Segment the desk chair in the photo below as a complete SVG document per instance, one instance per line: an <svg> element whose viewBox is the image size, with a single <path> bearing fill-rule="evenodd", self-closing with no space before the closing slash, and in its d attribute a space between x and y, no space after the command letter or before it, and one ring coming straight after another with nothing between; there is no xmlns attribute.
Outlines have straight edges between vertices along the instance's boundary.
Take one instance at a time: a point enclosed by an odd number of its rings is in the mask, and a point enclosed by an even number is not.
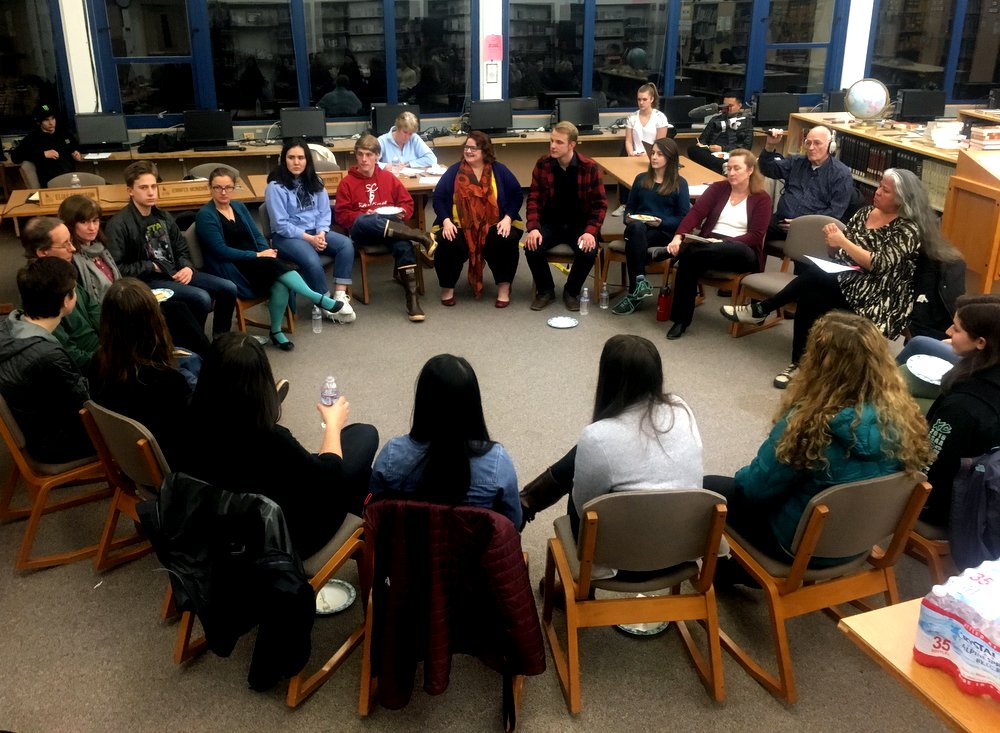
<svg viewBox="0 0 1000 733"><path fill-rule="evenodd" d="M627 290L627 275L625 249L625 239L616 239L603 245L600 261L601 267L601 279L604 284L608 283L609 270L612 263L618 263L620 267L620 283L622 290ZM668 284L673 259L668 259L659 262L647 261L645 270L647 275L659 273L663 273L663 287Z"/></svg>
<svg viewBox="0 0 1000 733"><path fill-rule="evenodd" d="M960 573L952 558L947 528L934 526L918 519L914 528L910 533L906 547L906 553L927 565L933 584L942 584L950 577Z"/></svg>
<svg viewBox="0 0 1000 733"><path fill-rule="evenodd" d="M217 168L224 168L229 170L235 184L240 178L240 171L236 168L228 163L214 162L208 162L199 164L187 170L186 178L201 178L208 179L209 175Z"/></svg>
<svg viewBox="0 0 1000 733"><path fill-rule="evenodd" d="M15 561L15 569L19 571L39 569L74 562L94 555L99 550L96 544L75 550L32 557L31 551L39 529L40 520L44 514L69 508L108 497L113 491L107 486L51 502L48 497L54 488L98 483L105 477L102 464L93 456L62 464L51 464L35 461L26 451L26 440L4 398L0 396L0 433L14 461L9 480L0 495L0 523L24 518L28 519ZM14 491L22 478L30 501L28 506L11 508Z"/></svg>
<svg viewBox="0 0 1000 733"><path fill-rule="evenodd" d="M258 221L262 234L270 245L273 233L266 202L261 204L258 210ZM334 257L324 254L320 254L319 258L321 265L326 271L333 267ZM330 228L336 231L342 231L334 225ZM350 295L351 288L349 286L348 290ZM294 263L288 263L294 267Z"/></svg>
<svg viewBox="0 0 1000 733"><path fill-rule="evenodd" d="M33 162L25 160L20 165L20 172L24 183L24 187L28 189L38 189L42 187L37 172L37 168Z"/></svg>
<svg viewBox="0 0 1000 733"><path fill-rule="evenodd" d="M106 185L106 180L101 176L93 173L83 172L76 172L74 173L67 173L56 176L49 180L48 185L49 188L67 188L72 186L72 178L75 174L78 178L80 185L86 186L101 185Z"/></svg>
<svg viewBox="0 0 1000 733"><path fill-rule="evenodd" d="M578 542L573 536L568 515L555 520L555 537L549 540L544 580L543 624L569 711L575 715L581 708L579 648L578 634L580 628L666 621L677 621L677 629L703 684L717 703L725 698L721 658L720 635L713 581L727 511L724 497L704 489L614 492L597 498L584 505ZM553 621L557 571L565 600L567 649L562 648ZM643 581L614 578L592 579L593 564L649 574ZM708 652L707 661L695 645L685 621L696 620L706 629ZM592 599L592 589L638 594L669 590L670 595ZM681 584L687 580L692 586L691 592L681 593Z"/></svg>
<svg viewBox="0 0 1000 733"><path fill-rule="evenodd" d="M730 526L726 528L726 535L733 557L763 588L768 604L779 674L774 675L750 657L744 649L725 633L721 633L722 645L752 677L773 695L790 704L798 701L785 623L788 619L824 609L839 618L843 615L835 607L846 602L868 611L870 607L860 599L883 593L887 606L899 602L894 570L930 490L930 485L899 472L880 478L836 485L819 493L809 501L796 530L792 544L794 557L777 559L761 552ZM812 557L827 558L848 558L844 562L824 567L809 568ZM890 537L887 550L877 546Z"/></svg>
<svg viewBox="0 0 1000 733"><path fill-rule="evenodd" d="M271 323L256 320L249 315L249 311L256 306L265 304L269 301L269 297L258 297L244 298L236 297L236 313L237 325L240 332L246 333L248 325L265 329L270 333ZM183 233L188 246L191 258L198 270L202 269L204 265L204 258L201 246L196 231L196 224L192 223ZM294 318L290 306L286 306L283 328L284 333L294 334Z"/></svg>
<svg viewBox="0 0 1000 733"><path fill-rule="evenodd" d="M572 266L575 256L575 252L571 245L567 244L558 244L545 252L546 260L551 264L563 265L567 268ZM596 299L601 290L602 276L602 251L601 244L598 240L597 247L596 256L593 267L593 287L591 293L591 298L592 302Z"/></svg>

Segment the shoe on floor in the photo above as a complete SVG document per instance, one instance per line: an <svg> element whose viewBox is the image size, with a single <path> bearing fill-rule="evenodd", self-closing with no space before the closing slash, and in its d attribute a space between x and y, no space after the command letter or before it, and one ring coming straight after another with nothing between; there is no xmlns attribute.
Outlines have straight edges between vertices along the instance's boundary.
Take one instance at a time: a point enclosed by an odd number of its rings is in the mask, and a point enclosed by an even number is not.
<svg viewBox="0 0 1000 733"><path fill-rule="evenodd" d="M687 327L680 323L674 323L668 331L666 336L667 340L676 340L682 337L685 332Z"/></svg>
<svg viewBox="0 0 1000 733"><path fill-rule="evenodd" d="M624 204L622 204L612 212L611 211L611 216L617 217L621 217L624 213L626 208Z"/></svg>
<svg viewBox="0 0 1000 733"><path fill-rule="evenodd" d="M640 301L636 299L630 294L626 294L611 308L611 312L616 315L629 315L633 313L637 310Z"/></svg>
<svg viewBox="0 0 1000 733"><path fill-rule="evenodd" d="M725 305L720 307L721 314L728 320L740 323L755 325L763 324L766 319L766 314L761 314L759 308L755 308L755 305Z"/></svg>
<svg viewBox="0 0 1000 733"><path fill-rule="evenodd" d="M555 300L554 292L551 291L547 292L540 292L536 294L529 308L534 311L539 311L545 308L554 302Z"/></svg>
<svg viewBox="0 0 1000 733"><path fill-rule="evenodd" d="M356 321L356 314L350 303L350 296L344 291L336 291L333 297L335 301L342 303L341 307L337 312L329 314L330 319L337 323L350 323ZM325 316L328 312L324 311Z"/></svg>
<svg viewBox="0 0 1000 733"><path fill-rule="evenodd" d="M799 367L797 363L792 363L773 379L773 387L780 389L785 389L798 371Z"/></svg>
<svg viewBox="0 0 1000 733"><path fill-rule="evenodd" d="M563 301L566 308L572 312L578 312L580 309L580 302L578 297L571 294L564 290L563 293Z"/></svg>
<svg viewBox="0 0 1000 733"><path fill-rule="evenodd" d="M631 293L632 297L637 300L641 300L650 297L653 293L653 289L647 278L643 278L636 281L636 283Z"/></svg>

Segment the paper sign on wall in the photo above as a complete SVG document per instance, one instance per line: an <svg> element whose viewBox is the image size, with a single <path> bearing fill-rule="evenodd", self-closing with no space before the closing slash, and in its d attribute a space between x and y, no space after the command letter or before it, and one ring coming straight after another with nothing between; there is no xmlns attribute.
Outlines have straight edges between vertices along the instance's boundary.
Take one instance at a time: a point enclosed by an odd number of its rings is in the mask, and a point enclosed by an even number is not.
<svg viewBox="0 0 1000 733"><path fill-rule="evenodd" d="M487 35L484 40L484 48L483 61L487 62L496 61L502 61L503 57L503 47L502 36L497 33L492 35Z"/></svg>

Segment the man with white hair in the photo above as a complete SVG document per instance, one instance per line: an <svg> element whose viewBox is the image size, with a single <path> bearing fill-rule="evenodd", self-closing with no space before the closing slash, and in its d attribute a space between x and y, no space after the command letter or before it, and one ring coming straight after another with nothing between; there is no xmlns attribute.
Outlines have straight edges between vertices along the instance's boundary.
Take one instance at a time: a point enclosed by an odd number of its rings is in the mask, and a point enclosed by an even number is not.
<svg viewBox="0 0 1000 733"><path fill-rule="evenodd" d="M781 136L768 133L764 149L759 158L760 171L767 177L783 181L784 187L767 233L767 239L786 239L791 220L802 215L818 214L843 219L855 193L851 170L831 154L832 131L821 125L811 128L805 139L806 154L784 157L775 150Z"/></svg>

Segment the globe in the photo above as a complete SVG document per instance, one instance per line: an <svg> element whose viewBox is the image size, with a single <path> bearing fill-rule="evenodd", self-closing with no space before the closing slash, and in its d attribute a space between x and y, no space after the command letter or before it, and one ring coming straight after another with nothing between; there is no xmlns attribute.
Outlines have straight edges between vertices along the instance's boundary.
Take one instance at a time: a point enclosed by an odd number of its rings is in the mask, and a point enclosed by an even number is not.
<svg viewBox="0 0 1000 733"><path fill-rule="evenodd" d="M882 117L890 103L890 95L888 89L880 80L865 78L854 83L845 94L845 109L858 120L871 121Z"/></svg>

